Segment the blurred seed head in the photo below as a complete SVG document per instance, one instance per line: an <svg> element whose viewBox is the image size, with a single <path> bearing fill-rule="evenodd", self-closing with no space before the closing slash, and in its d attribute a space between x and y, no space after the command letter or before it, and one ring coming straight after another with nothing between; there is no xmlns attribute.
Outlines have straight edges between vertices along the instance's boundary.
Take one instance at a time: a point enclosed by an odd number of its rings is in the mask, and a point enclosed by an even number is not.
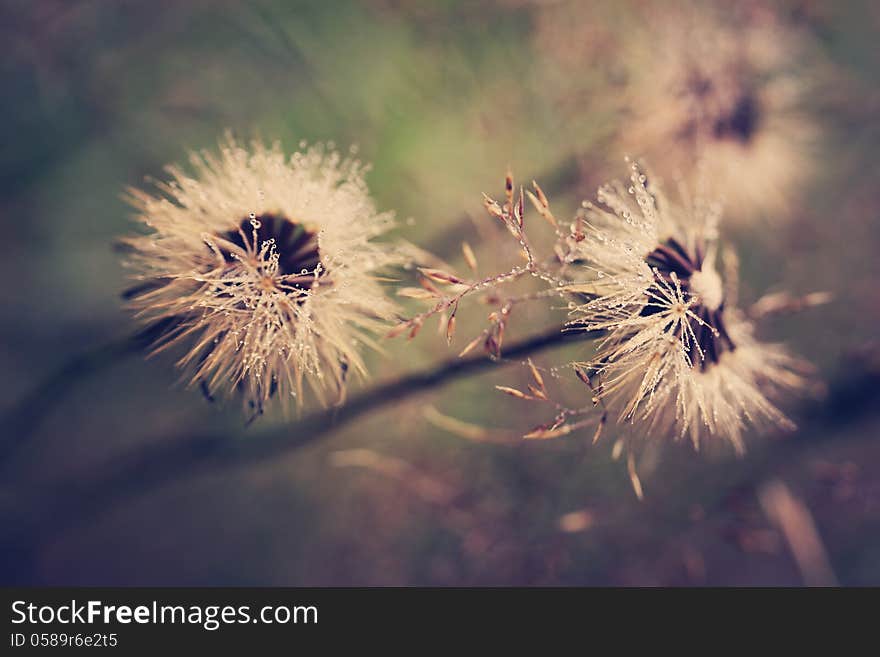
<svg viewBox="0 0 880 657"><path fill-rule="evenodd" d="M805 107L816 81L815 51L806 33L787 23L761 2L723 9L692 2L646 4L624 3L611 9L590 3L557 3L540 6L536 41L566 73L570 83L558 93L579 95L581 71L590 68L602 71L605 83L590 82L589 99L576 102L571 111L610 112L618 118L610 150L617 153L635 153L649 161L662 161L669 171L696 172L693 162L700 161L711 196L725 200L729 221L747 222L770 216L775 222L785 218L801 185L807 183L814 172L819 130ZM606 99L605 105L597 104L597 97Z"/></svg>
<svg viewBox="0 0 880 657"><path fill-rule="evenodd" d="M394 246L374 240L392 227L392 214L377 212L363 179L366 166L319 144L286 157L277 143L271 147L256 142L246 149L227 136L217 153L192 154L191 173L177 167L168 167L169 181L156 183L154 192L129 189L128 198L149 233L124 240L130 251L128 262L139 282L127 295L134 312L155 332L155 352L176 345L185 345L185 353L179 360L191 383L201 385L206 395L239 393L257 415L271 397L302 399L304 383L323 401L342 400L348 373L366 374L359 345L372 343L369 335L383 328L396 309L377 280L377 272L402 260Z"/></svg>

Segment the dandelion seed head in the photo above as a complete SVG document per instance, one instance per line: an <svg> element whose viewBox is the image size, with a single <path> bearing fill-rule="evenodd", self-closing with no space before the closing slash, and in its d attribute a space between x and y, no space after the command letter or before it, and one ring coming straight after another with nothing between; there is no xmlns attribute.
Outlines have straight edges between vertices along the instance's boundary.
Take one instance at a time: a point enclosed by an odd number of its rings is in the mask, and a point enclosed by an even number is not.
<svg viewBox="0 0 880 657"><path fill-rule="evenodd" d="M647 435L670 434L680 439L688 435L696 446L703 435L717 435L727 439L739 450L743 449L742 435L747 423L791 426L783 414L767 399L769 395L806 384L796 372L799 363L779 345L764 344L754 339L752 323L730 304L723 280L716 267L717 240L720 206L682 190L675 201L664 193L660 181L634 164L629 186L615 181L599 189L601 206L594 205L586 211L586 238L577 244L579 262L595 274L595 297L572 309L572 324L606 332L591 368L600 375L599 396L608 407L617 410L618 420Z"/></svg>
<svg viewBox="0 0 880 657"><path fill-rule="evenodd" d="M621 118L612 147L620 153L637 152L641 156L664 161L669 170L687 171L692 185L701 176L707 180L711 195L729 201L728 223L747 223L766 216L781 220L818 169L821 120L808 110L822 86L835 78L811 34L783 13L763 3L760 10L752 3L727 3L720 7L688 0L671 3L618 2L605 5L571 2L536 3L536 49L548 56L553 69L551 93L572 122L594 114L582 108L600 108ZM692 163L701 161L700 173Z"/></svg>
<svg viewBox="0 0 880 657"><path fill-rule="evenodd" d="M695 184L697 176L704 177L712 195L724 198L733 211L728 218L744 223L767 212L783 217L797 194L800 185L809 180L815 168L816 121L804 110L815 72L804 65L812 51L807 37L770 13L754 14L716 11L695 5L685 12L659 12L639 43L621 54L623 67L628 71L623 97L632 114L618 140L622 151L637 148L644 157L662 157L669 167L695 172L689 183ZM700 168L690 166L698 158Z"/></svg>
<svg viewBox="0 0 880 657"><path fill-rule="evenodd" d="M156 328L156 350L185 343L187 351L179 361L191 381L210 391L239 392L257 414L270 397L301 399L305 384L323 401L342 393L349 373L366 374L358 343L373 344L369 335L382 329L396 309L376 279L378 271L402 262L395 246L375 240L392 227L393 215L376 211L363 178L366 166L319 144L286 157L279 146L256 143L245 149L228 136L217 154L205 152L190 156L192 175L177 167L168 167L169 182L157 183L157 193L129 190L129 200L137 211L137 219L151 230L146 234L125 240L132 251L128 263L141 283L131 295L131 305L141 319Z"/></svg>

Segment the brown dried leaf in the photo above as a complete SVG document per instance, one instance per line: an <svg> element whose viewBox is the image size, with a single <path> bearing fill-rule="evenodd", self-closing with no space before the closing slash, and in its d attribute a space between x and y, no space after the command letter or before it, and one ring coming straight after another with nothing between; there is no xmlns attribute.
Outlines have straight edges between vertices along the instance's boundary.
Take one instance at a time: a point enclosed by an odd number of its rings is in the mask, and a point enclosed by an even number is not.
<svg viewBox="0 0 880 657"><path fill-rule="evenodd" d="M549 208L549 201L537 182L533 180L532 184L535 190L535 194L529 191L526 192L532 204L541 216L545 220L552 225L555 229L558 228L558 224L554 216Z"/></svg>
<svg viewBox="0 0 880 657"><path fill-rule="evenodd" d="M530 396L517 389L505 386L496 385L495 388L500 391L511 396L521 399L530 400L534 398Z"/></svg>
<svg viewBox="0 0 880 657"><path fill-rule="evenodd" d="M514 209L514 216L517 222L519 229L522 230L524 223L524 201L523 190L524 189L520 188L520 193L519 198L516 205Z"/></svg>
<svg viewBox="0 0 880 657"><path fill-rule="evenodd" d="M426 268L419 268L419 271L425 276L434 281L446 284L461 284L465 281L450 273L436 269Z"/></svg>
<svg viewBox="0 0 880 657"><path fill-rule="evenodd" d="M476 346L480 344L482 340L482 336L478 336L478 337L469 342L467 346L458 354L459 357L463 357L472 351Z"/></svg>
<svg viewBox="0 0 880 657"><path fill-rule="evenodd" d="M532 192L527 190L526 193L527 196L534 207L539 214L543 214L545 209L538 198Z"/></svg>
<svg viewBox="0 0 880 657"><path fill-rule="evenodd" d="M600 396L602 393L602 385L594 386L590 373L584 368L580 366L575 366L574 369L576 374L581 381L588 387L592 394L591 400L594 405L598 405L601 401Z"/></svg>
<svg viewBox="0 0 880 657"><path fill-rule="evenodd" d="M640 501L644 499L643 489L639 478L636 471L634 457L632 452L629 452L627 459L627 468L632 486L637 497Z"/></svg>
<svg viewBox="0 0 880 657"><path fill-rule="evenodd" d="M420 285L426 290L432 293L436 296L439 297L443 296L437 287L427 278L422 277L419 280Z"/></svg>
<svg viewBox="0 0 880 657"><path fill-rule="evenodd" d="M410 328L410 321L406 321L401 323L394 327L386 333L385 338L391 339L400 335Z"/></svg>
<svg viewBox="0 0 880 657"><path fill-rule="evenodd" d="M546 401L548 400L546 393L542 390L528 383L528 388L532 395L537 398Z"/></svg>
<svg viewBox="0 0 880 657"><path fill-rule="evenodd" d="M442 295L423 288L405 287L397 290L397 295L405 298L422 299L434 299Z"/></svg>
<svg viewBox="0 0 880 657"><path fill-rule="evenodd" d="M447 327L448 317L447 312L443 310L438 316L438 328L437 326L438 335L445 335Z"/></svg>
<svg viewBox="0 0 880 657"><path fill-rule="evenodd" d="M534 189L541 207L545 208L549 208L549 202L541 187L539 185L534 179L532 183Z"/></svg>
<svg viewBox="0 0 880 657"><path fill-rule="evenodd" d="M602 431L607 421L607 415L603 414L598 424L591 443L595 445L598 441L602 433Z"/></svg>
<svg viewBox="0 0 880 657"><path fill-rule="evenodd" d="M504 213L502 209L495 200L490 197L484 193L484 207L488 210L489 214L503 221L504 221Z"/></svg>
<svg viewBox="0 0 880 657"><path fill-rule="evenodd" d="M524 439L540 439L538 440L550 439L565 436L572 432L576 427L573 425L564 424L556 428L549 428L542 426L535 429L523 436Z"/></svg>
<svg viewBox="0 0 880 657"><path fill-rule="evenodd" d="M546 391L545 383L543 378L536 366L534 364L530 357L527 362L531 372L532 377L538 386L542 391Z"/></svg>
<svg viewBox="0 0 880 657"><path fill-rule="evenodd" d="M477 261L474 253L470 245L466 242L462 242L462 252L465 260L470 269L476 274L478 267Z"/></svg>

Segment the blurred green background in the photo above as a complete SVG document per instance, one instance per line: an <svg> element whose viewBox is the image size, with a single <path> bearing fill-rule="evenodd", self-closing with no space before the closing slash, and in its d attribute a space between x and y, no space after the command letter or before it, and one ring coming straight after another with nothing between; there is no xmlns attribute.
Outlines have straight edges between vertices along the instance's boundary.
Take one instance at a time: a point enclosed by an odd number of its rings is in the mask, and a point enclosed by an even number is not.
<svg viewBox="0 0 880 657"><path fill-rule="evenodd" d="M526 445L517 436L546 417L494 391L494 384L521 385L526 373L517 365L500 366L368 414L297 451L264 463L185 476L117 500L110 491L80 518L59 502L138 450L213 432L246 441L262 429L286 422L295 437L297 422L270 415L246 430L236 404L221 409L180 386L170 358L117 357L92 375L68 370L22 435L19 424L4 424L4 442L24 442L2 465L4 583L59 584L449 585L486 584L804 584L785 534L758 502L767 482L781 480L811 515L839 583L880 584L880 374L878 264L880 57L880 12L874 2L815 3L804 0L760 5L809 38L827 76L804 110L816 115L822 136L815 177L797 190L785 222L765 217L730 234L742 257L743 299L751 303L767 290L832 291L836 297L826 306L766 323L762 336L784 341L818 365L828 391L786 406L802 427L796 434L751 439L744 460L721 448L694 454L688 445L670 445L639 463L647 499L637 502L622 464L610 460L610 439L590 448L588 435ZM470 241L487 272L517 257L482 212L480 192L499 194L508 165L521 180L541 180L559 216L567 216L605 180L625 173L613 137L621 123L607 78L586 62L573 73L562 68L537 34L544 11L558 11L559 2L181 2L3 0L0 4L0 132L0 211L4 227L0 263L4 286L0 354L3 409L11 414L36 386L70 359L132 331L118 296L128 283L112 241L133 228L120 194L196 149L214 147L225 129L295 148L301 139L356 146L373 168L367 179L380 207L397 211L400 235L461 266L460 242ZM414 342L389 341L386 354L369 357L376 381L386 380L453 356L486 318L473 306L452 349L428 327ZM599 25L623 49L647 3L616 4L576 3L571 19ZM518 315L514 338L563 322L565 312L536 306ZM475 441L436 426L429 408L489 429L489 441ZM571 346L535 357L545 367L590 355L588 346Z"/></svg>

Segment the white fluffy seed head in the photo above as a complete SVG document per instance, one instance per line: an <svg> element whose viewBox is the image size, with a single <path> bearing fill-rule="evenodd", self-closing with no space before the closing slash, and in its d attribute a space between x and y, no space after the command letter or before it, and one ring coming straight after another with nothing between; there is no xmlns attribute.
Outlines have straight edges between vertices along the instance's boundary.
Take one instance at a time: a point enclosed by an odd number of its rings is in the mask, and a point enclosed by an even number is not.
<svg viewBox="0 0 880 657"><path fill-rule="evenodd" d="M364 182L365 166L319 144L286 157L278 144L268 147L258 142L245 149L228 136L217 153L192 154L190 172L169 166L170 181L157 184L158 194L131 189L128 197L149 233L125 241L131 252L128 262L140 283L130 295L132 308L156 332L156 349L185 344L187 349L178 363L189 371L189 381L210 392L240 393L258 414L269 397L301 400L305 382L323 402L342 396L349 373L366 374L360 346L372 343L370 335L382 329L397 310L377 279L378 272L403 260L395 246L374 240L392 227L393 215L377 211Z"/></svg>
<svg viewBox="0 0 880 657"><path fill-rule="evenodd" d="M623 51L620 66L630 74L623 95L632 114L618 138L621 150L637 149L649 157L662 157L669 166L696 173L693 162L700 157L709 191L730 204L730 220L744 224L771 215L778 221L785 218L802 185L810 180L817 170L816 155L820 126L803 108L821 70L821 57L809 38L769 12L755 14L730 12L690 6L685 11L658 11L642 39L631 39L636 45ZM692 175L691 183L700 182Z"/></svg>
<svg viewBox="0 0 880 657"><path fill-rule="evenodd" d="M600 397L608 409L617 412L618 420L645 437L668 433L678 438L688 435L696 446L705 435L721 436L742 451L745 423L791 426L783 414L766 398L781 389L798 389L807 383L796 373L802 366L780 346L764 344L754 339L752 323L726 302L724 284L715 267L718 206L682 192L680 202L665 197L658 181L634 164L629 186L617 182L602 187L599 199L607 209L590 206L586 236L579 246L580 258L587 270L595 272L595 298L573 309L573 324L606 333L591 367L600 376Z"/></svg>

